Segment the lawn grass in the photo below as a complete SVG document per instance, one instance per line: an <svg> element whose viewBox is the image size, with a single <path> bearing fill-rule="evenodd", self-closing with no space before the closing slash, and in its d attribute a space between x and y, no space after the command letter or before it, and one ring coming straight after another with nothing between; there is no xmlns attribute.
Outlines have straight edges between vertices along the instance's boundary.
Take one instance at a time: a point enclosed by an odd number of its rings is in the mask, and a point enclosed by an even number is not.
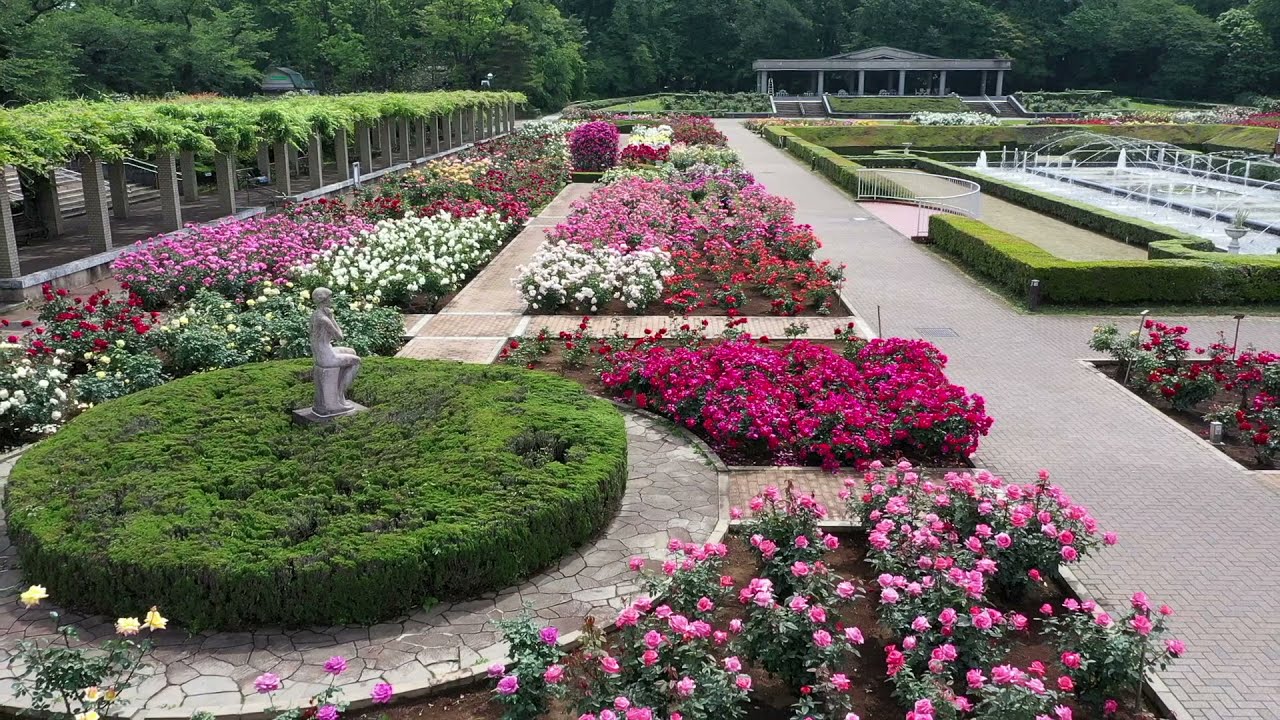
<svg viewBox="0 0 1280 720"><path fill-rule="evenodd" d="M829 98L832 110L836 112L853 113L903 113L926 112L966 112L969 108L964 102L955 97L879 96L849 98L835 97Z"/></svg>
<svg viewBox="0 0 1280 720"><path fill-rule="evenodd" d="M603 110L611 112L662 112L665 108L665 100L660 97L655 97L642 100L623 103L604 108Z"/></svg>

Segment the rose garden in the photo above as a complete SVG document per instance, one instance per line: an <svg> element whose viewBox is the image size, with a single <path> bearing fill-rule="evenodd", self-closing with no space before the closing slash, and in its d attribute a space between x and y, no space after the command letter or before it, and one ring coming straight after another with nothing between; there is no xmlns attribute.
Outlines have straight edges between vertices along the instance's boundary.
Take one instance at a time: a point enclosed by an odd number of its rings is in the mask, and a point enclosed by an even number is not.
<svg viewBox="0 0 1280 720"><path fill-rule="evenodd" d="M111 262L109 280L88 291L51 282L32 305L1 321L0 438L5 445L0 643L8 655L0 715L31 709L69 720L105 717L679 720L1048 720L1188 717L1166 681L1202 653L1206 626L1236 619L1201 614L1126 571L1125 544L1151 542L1076 465L1060 476L1052 458L1088 458L1091 447L1053 447L1043 465L1032 442L1006 454L1005 427L1055 410L1021 389L1056 381L1010 364L1043 348L1002 348L1009 327L1048 320L1073 364L1054 367L1196 453L1253 481L1273 468L1280 448L1280 358L1228 317L1276 301L1275 256L1226 253L1157 223L982 173L1006 141L1026 149L1052 134L1046 128L924 116L907 123L727 121L682 113L617 114L573 107L560 119L494 125L453 148L444 124L400 135L434 147L398 171L264 215L193 225L134 244ZM349 396L368 411L312 426L290 420L313 393L308 327L317 288L330 288L343 343L364 359ZM910 258L997 308L983 354L952 351L943 319L898 320L956 301L903 265ZM1068 224L1145 257L1059 258L1040 242ZM991 206L1015 208L988 218L943 206L921 182L939 178L975 182ZM1236 125L1224 117L1154 123L1135 117L1105 127L1173 137ZM278 128L267 112L236 125L249 151ZM194 110L164 120L197 136L221 116ZM927 231L912 244L894 220L904 207ZM335 105L316 128L364 122ZM1083 306L1090 319L1009 310ZM808 188L820 186L834 204L814 210ZM477 94L439 93L448 112ZM1159 455L1136 441L1116 454ZM1215 593L1188 579L1196 599Z"/></svg>

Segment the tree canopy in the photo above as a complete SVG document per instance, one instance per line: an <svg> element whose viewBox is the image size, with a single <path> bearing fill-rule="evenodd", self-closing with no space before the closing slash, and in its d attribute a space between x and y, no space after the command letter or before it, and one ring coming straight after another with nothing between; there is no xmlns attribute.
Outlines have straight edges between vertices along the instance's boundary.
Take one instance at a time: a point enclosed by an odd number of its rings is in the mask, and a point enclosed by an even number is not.
<svg viewBox="0 0 1280 720"><path fill-rule="evenodd" d="M1240 92L1275 93L1280 76L1280 0L657 0L7 0L0 4L0 101L7 105L72 97L207 92L236 96L254 93L267 66L294 67L325 92L475 89L492 72L496 88L523 92L537 105L550 108L587 95L612 96L667 90L749 90L755 86L750 63L756 58L819 57L880 44L954 57L1003 56L1015 61L1010 86L1026 89L1106 88L1134 95L1190 99L1228 99Z"/></svg>

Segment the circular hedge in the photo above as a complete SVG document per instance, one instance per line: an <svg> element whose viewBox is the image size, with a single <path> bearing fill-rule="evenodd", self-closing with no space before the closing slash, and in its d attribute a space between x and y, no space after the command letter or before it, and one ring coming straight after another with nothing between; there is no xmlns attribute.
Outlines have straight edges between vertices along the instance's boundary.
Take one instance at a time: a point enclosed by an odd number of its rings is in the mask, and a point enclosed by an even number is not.
<svg viewBox="0 0 1280 720"><path fill-rule="evenodd" d="M84 611L131 616L152 605L192 629L379 622L436 600L465 598L519 582L593 536L607 524L620 502L626 481L626 433L620 412L569 380L515 368L367 357L351 394L370 411L323 426L294 426L288 411L311 403L310 360L263 363L196 375L94 407L24 455L11 474L3 504L27 581L47 586L55 601Z"/></svg>

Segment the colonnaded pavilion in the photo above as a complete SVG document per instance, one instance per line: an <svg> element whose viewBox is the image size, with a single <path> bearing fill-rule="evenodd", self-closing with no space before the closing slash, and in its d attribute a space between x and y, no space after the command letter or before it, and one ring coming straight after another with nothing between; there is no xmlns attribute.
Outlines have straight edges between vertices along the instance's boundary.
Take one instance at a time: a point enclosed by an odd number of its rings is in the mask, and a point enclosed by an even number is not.
<svg viewBox="0 0 1280 720"><path fill-rule="evenodd" d="M1012 70L1012 61L1004 58L943 58L886 46L880 46L862 50L815 59L759 59L752 64L757 76L757 88L760 93L802 95L806 94L873 95L919 95L1004 96L1005 73Z"/></svg>

